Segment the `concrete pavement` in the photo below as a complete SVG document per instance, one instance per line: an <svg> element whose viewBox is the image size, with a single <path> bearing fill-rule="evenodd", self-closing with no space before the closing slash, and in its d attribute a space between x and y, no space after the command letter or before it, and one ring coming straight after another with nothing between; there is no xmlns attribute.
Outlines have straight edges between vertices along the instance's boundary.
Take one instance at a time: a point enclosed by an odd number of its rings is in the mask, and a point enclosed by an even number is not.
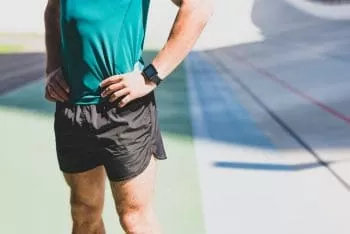
<svg viewBox="0 0 350 234"><path fill-rule="evenodd" d="M348 71L350 60L350 49L348 41L350 33L349 23L344 21L330 21L314 17L282 1L268 0L255 1L251 15L252 20L263 35L264 40L194 53L187 60L191 103L196 152L202 191L204 215L207 233L317 233L349 233L350 227L348 220L350 205L349 193L350 185L350 149L349 107L350 103ZM231 136L223 139L225 133Z"/></svg>
<svg viewBox="0 0 350 234"><path fill-rule="evenodd" d="M273 0L258 0L242 3L231 17L237 23L216 24L226 26L215 30L219 34L213 35L209 29L197 48L209 47L214 49L192 53L186 61L160 89L157 94L160 120L170 160L160 166L157 196L157 208L166 233L203 234L253 234L258 233L281 234L346 234L350 232L349 217L350 152L349 103L350 105L348 70L350 60L349 21L331 21L313 16L283 1ZM53 144L52 121L53 106L43 100L43 82L35 80L42 76L44 54L0 56L0 89L0 102L1 154L4 160L0 166L3 175L0 180L4 187L0 216L0 233L68 233L70 226L67 193L55 160ZM104 214L108 232L120 233L112 201L108 194ZM228 36L209 46L204 46L219 36ZM147 60L152 58L155 52L146 54ZM151 47L160 45L156 40ZM12 225L21 221L23 225ZM226 18L222 15L217 22ZM44 170L38 170L44 164ZM238 39L233 40L235 33Z"/></svg>

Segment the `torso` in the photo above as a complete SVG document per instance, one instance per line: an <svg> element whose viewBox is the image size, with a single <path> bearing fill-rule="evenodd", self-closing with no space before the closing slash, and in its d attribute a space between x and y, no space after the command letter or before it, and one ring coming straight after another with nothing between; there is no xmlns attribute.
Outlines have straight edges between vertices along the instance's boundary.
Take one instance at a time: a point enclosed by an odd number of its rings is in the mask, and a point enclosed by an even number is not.
<svg viewBox="0 0 350 234"><path fill-rule="evenodd" d="M61 33L63 64L64 75L70 87L70 102L78 104L92 104L101 102L99 83L104 79L113 75L125 73L132 71L135 65L142 61L141 57L149 5L149 0L61 0Z"/></svg>

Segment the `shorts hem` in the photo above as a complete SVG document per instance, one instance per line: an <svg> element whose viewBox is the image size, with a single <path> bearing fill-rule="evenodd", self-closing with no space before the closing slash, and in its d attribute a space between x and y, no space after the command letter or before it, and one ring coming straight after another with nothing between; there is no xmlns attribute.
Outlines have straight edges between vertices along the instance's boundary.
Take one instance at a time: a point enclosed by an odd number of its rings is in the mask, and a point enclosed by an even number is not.
<svg viewBox="0 0 350 234"><path fill-rule="evenodd" d="M103 166L103 164L99 164L101 163L97 164L96 164L92 166L87 166L82 168L76 169L66 169L60 166L61 173L62 172L68 174L74 174L86 172L94 169L100 166Z"/></svg>
<svg viewBox="0 0 350 234"><path fill-rule="evenodd" d="M159 155L153 154L156 159L159 160L166 160L167 158L167 156L165 155Z"/></svg>
<svg viewBox="0 0 350 234"><path fill-rule="evenodd" d="M152 156L157 160L165 160L167 159L166 155L157 155L151 148L150 153L148 153L145 165L142 167L137 171L126 176L115 179L113 179L109 178L109 181L114 182L121 182L135 178L140 175L147 169L150 164Z"/></svg>
<svg viewBox="0 0 350 234"><path fill-rule="evenodd" d="M135 178L140 175L147 169L150 164L152 155L148 155L150 156L147 156L147 159L145 165L135 172L123 177L115 178L109 178L109 181L114 182L121 182L129 180Z"/></svg>

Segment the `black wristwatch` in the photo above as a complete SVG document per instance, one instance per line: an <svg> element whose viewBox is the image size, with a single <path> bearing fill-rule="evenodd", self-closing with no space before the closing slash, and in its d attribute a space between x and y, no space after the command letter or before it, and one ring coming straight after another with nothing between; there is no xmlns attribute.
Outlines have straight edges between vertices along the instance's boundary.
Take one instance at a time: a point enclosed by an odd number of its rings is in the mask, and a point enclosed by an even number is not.
<svg viewBox="0 0 350 234"><path fill-rule="evenodd" d="M162 79L158 76L158 72L154 66L152 65L154 64L150 64L144 68L142 72L142 74L147 81L151 81L155 83L158 86L162 81Z"/></svg>

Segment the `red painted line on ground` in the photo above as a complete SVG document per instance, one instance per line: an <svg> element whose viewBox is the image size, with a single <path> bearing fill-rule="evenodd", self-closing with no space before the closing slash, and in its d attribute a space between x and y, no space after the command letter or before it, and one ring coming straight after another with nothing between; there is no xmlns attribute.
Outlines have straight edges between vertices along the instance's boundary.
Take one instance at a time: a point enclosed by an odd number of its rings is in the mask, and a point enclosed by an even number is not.
<svg viewBox="0 0 350 234"><path fill-rule="evenodd" d="M242 56L237 54L229 53L232 55L239 61L245 64L260 74L269 79L279 84L286 89L295 94L307 100L318 107L336 117L344 121L349 124L350 124L350 117L348 117L337 111L331 107L315 99L311 96L299 90L285 81L279 78L279 77L265 69L257 67L252 63Z"/></svg>

